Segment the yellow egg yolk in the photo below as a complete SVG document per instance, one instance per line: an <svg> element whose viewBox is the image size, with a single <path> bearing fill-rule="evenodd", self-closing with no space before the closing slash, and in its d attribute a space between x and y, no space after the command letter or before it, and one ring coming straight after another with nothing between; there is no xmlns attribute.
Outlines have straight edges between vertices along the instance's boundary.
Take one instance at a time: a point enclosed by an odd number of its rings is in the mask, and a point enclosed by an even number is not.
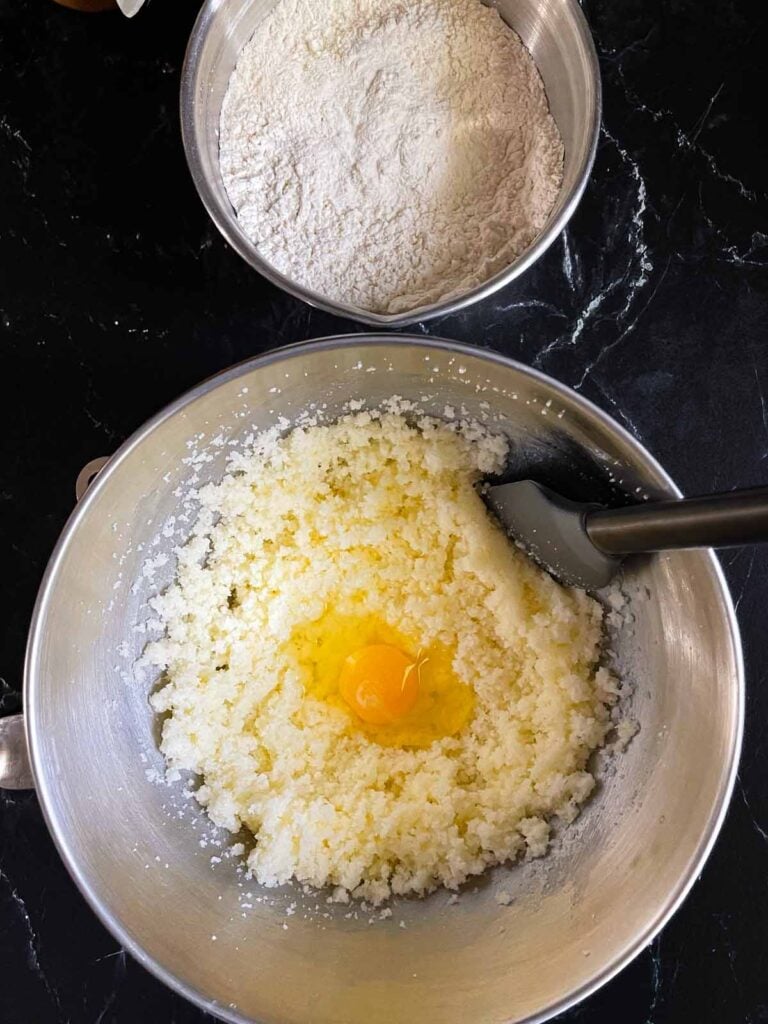
<svg viewBox="0 0 768 1024"><path fill-rule="evenodd" d="M372 644L351 654L346 658L340 675L339 688L341 695L349 706L363 721L375 725L387 725L399 720L412 709L418 697L419 681L419 661L413 659L394 646L386 644Z"/></svg>
<svg viewBox="0 0 768 1024"><path fill-rule="evenodd" d="M379 745L424 748L439 738L456 735L470 720L474 707L474 689L457 677L453 667L454 649L439 643L431 643L423 648L419 638L407 636L374 614L344 615L330 609L316 620L296 628L288 642L288 651L301 669L306 696L325 703L347 714L350 730L362 733Z"/></svg>

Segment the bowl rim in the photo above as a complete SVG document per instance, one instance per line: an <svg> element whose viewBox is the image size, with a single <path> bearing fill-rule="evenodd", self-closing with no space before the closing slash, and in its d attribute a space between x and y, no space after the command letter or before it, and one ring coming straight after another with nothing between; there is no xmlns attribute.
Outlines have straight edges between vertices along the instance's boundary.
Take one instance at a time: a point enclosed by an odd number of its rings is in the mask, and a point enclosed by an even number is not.
<svg viewBox="0 0 768 1024"><path fill-rule="evenodd" d="M495 351L436 337L372 333L330 336L274 348L221 370L177 397L132 433L119 447L68 518L46 567L32 614L24 665L24 722L33 778L44 819L68 873L101 923L135 960L177 994L229 1024L261 1024L253 1018L227 1007L177 977L143 949L139 939L130 932L102 900L81 871L63 830L59 829L55 807L45 775L38 764L38 752L42 743L36 709L43 622L52 593L59 565L74 534L98 495L119 466L152 431L216 388L249 373L308 352L389 346L426 348L459 357L476 358L517 371L550 388L585 411L637 451L659 483L673 497L682 497L682 492L645 446L617 421L593 402L545 373ZM556 1002L524 1018L505 1018L507 1024L542 1024L578 1004L610 981L652 942L687 897L707 861L725 820L735 785L743 741L745 706L745 683L743 650L734 605L720 562L711 548L701 552L708 560L720 590L724 617L734 656L736 697L733 741L716 801L696 848L674 891L649 925L585 983Z"/></svg>
<svg viewBox="0 0 768 1024"><path fill-rule="evenodd" d="M277 287L312 307L374 327L404 327L453 313L488 297L523 274L545 253L569 222L583 195L595 161L602 119L602 82L598 58L590 28L578 0L559 0L568 10L575 24L576 32L586 54L588 73L594 99L588 126L589 143L578 166L574 181L558 213L518 258L486 281L455 297L397 314L379 314L351 304L335 302L285 276L261 256L256 248L237 227L236 217L224 217L218 192L204 171L195 126L194 113L199 55L206 38L211 20L227 0L205 0L193 25L182 65L180 91L180 118L182 141L188 167L198 194L209 216L224 239L246 263Z"/></svg>

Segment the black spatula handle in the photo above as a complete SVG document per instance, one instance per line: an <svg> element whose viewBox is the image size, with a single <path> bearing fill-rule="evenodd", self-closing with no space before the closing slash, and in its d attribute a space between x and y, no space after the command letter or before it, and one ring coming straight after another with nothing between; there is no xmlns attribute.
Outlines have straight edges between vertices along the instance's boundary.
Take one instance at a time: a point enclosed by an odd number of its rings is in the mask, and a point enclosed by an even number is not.
<svg viewBox="0 0 768 1024"><path fill-rule="evenodd" d="M585 516L585 527L592 542L605 553L616 555L695 547L726 547L768 541L768 486L713 495L658 502L618 509L589 511Z"/></svg>

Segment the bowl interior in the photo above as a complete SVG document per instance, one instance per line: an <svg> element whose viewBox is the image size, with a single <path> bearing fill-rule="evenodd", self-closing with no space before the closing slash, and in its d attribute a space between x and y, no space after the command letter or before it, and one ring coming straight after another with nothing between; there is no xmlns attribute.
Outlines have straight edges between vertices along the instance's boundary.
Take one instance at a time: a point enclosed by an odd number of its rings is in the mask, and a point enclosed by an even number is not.
<svg viewBox="0 0 768 1024"><path fill-rule="evenodd" d="M67 863L101 918L148 967L207 1008L235 1021L398 1024L520 1021L555 1012L605 980L649 940L690 886L718 829L732 783L740 737L742 690L739 648L730 602L714 557L699 551L674 553L639 563L627 572L628 613L613 642L634 691L631 710L642 728L625 753L602 765L598 794L544 860L494 870L468 887L456 905L441 891L424 900L395 901L393 919L374 921L290 888L268 892L237 877L235 863L210 844L208 821L181 792L184 783L164 784L154 719L146 700L153 680L135 680L131 667L147 640L148 598L173 577L173 549L191 528L183 497L191 484L221 478L231 443L320 402L332 416L354 395L374 405L396 393L441 416L446 402L493 423L513 439L515 472L529 472L577 497L591 494L606 499L617 489L667 495L671 486L653 460L607 417L551 380L488 353L435 342L356 338L301 346L244 364L206 383L155 419L124 446L77 509L51 562L30 639L26 695L29 732L40 798ZM495 901L500 886L514 897L509 907Z"/></svg>
<svg viewBox="0 0 768 1024"><path fill-rule="evenodd" d="M206 0L191 36L182 79L181 104L184 142L190 169L204 204L223 236L247 262L278 286L313 305L374 325L405 325L457 309L490 294L522 272L549 246L568 220L581 195L591 167L599 128L600 106L599 70L589 30L576 0L496 0L491 4L521 37L539 68L552 112L564 141L564 177L559 197L541 234L511 266L461 296L397 315L379 315L348 304L336 303L289 279L265 261L242 230L225 191L218 160L220 112L229 80L242 47L278 0Z"/></svg>

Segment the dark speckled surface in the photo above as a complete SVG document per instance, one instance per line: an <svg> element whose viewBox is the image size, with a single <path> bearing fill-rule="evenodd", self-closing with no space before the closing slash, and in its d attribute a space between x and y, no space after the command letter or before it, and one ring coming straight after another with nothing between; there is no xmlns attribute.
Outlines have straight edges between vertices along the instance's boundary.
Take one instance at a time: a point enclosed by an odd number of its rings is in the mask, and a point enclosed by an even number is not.
<svg viewBox="0 0 768 1024"><path fill-rule="evenodd" d="M227 248L207 219L186 172L178 130L177 93L184 46L197 4L156 0L131 23L114 14L82 16L45 0L0 0L0 417L3 445L0 498L3 627L0 631L0 710L18 710L25 632L45 562L71 506L76 472L93 456L108 453L148 416L191 384L237 360L278 344L361 327L311 310L257 277ZM598 44L605 84L605 121L594 176L571 226L528 276L479 306L425 326L424 331L498 349L553 374L609 410L647 445L688 493L768 482L768 229L764 4L756 0L591 0L584 5ZM723 555L743 631L748 675L747 732L739 781L723 833L700 880L664 933L620 976L562 1020L589 1024L768 1023L768 681L765 607L768 602L768 550L744 549ZM122 952L89 911L57 857L33 793L0 794L0 1018L4 1024L194 1024L210 1019L164 988Z"/></svg>

